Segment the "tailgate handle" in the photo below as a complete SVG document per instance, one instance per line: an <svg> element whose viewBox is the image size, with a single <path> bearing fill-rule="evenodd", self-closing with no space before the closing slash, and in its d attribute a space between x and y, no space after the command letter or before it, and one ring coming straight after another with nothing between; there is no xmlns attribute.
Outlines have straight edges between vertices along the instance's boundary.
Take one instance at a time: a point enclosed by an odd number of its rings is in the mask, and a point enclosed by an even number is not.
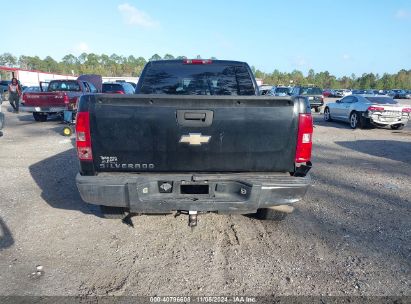
<svg viewBox="0 0 411 304"><path fill-rule="evenodd" d="M191 109L189 110L178 110L176 111L177 121L178 125L186 127L206 127L211 126L212 122L213 122L214 112L211 110L197 110Z"/></svg>
<svg viewBox="0 0 411 304"><path fill-rule="evenodd" d="M185 112L184 115L184 119L187 120L198 120L205 121L206 117L206 113L196 112Z"/></svg>

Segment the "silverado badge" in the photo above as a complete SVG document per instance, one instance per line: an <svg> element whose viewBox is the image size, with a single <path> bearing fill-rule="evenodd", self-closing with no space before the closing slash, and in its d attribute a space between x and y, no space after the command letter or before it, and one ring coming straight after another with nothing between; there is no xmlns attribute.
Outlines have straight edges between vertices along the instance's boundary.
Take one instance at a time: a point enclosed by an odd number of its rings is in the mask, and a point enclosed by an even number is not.
<svg viewBox="0 0 411 304"><path fill-rule="evenodd" d="M208 143L211 137L212 136L204 136L200 133L189 133L189 135L182 135L179 141L181 143L186 143L190 145L201 145L204 143Z"/></svg>

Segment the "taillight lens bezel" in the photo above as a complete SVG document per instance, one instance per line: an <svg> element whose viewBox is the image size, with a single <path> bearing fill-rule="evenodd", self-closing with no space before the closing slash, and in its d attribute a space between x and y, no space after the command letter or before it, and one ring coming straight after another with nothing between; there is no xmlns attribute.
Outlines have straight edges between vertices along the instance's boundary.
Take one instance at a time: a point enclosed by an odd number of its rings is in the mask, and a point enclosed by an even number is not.
<svg viewBox="0 0 411 304"><path fill-rule="evenodd" d="M92 148L90 129L90 112L78 112L76 119L76 142L77 154L80 161L93 161Z"/></svg>
<svg viewBox="0 0 411 304"><path fill-rule="evenodd" d="M371 112L381 112L385 111L385 108L384 107L374 106L369 106L367 110Z"/></svg>
<svg viewBox="0 0 411 304"><path fill-rule="evenodd" d="M70 99L68 95L65 93L64 92L63 99L64 104L68 105L70 103Z"/></svg>
<svg viewBox="0 0 411 304"><path fill-rule="evenodd" d="M295 163L306 163L311 160L312 148L313 124L313 119L311 113L304 113L300 114L299 113L298 130L297 141L295 157Z"/></svg>

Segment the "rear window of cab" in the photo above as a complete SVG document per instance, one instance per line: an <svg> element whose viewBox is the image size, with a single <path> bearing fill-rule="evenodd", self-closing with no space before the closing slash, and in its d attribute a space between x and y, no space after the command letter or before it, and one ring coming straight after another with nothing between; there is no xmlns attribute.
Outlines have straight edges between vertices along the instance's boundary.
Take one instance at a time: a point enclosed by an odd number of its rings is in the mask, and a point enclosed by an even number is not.
<svg viewBox="0 0 411 304"><path fill-rule="evenodd" d="M81 88L78 82L76 81L51 81L48 87L48 91L50 92L59 91L81 91Z"/></svg>

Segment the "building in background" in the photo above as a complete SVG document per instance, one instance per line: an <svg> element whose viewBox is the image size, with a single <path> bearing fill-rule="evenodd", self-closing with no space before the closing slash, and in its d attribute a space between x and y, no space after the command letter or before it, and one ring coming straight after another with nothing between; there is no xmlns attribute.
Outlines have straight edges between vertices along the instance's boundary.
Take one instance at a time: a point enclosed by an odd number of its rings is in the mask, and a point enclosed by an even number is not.
<svg viewBox="0 0 411 304"><path fill-rule="evenodd" d="M135 84L137 84L139 77L129 77L131 76L118 77L112 76L114 77L104 76L102 78L103 82L123 82L121 81L127 82L131 82Z"/></svg>
<svg viewBox="0 0 411 304"><path fill-rule="evenodd" d="M26 86L39 86L39 82L48 82L52 80L59 79L77 79L78 75L68 75L51 73L34 70L26 70L24 69L0 66L0 80L11 80L12 77L16 77L20 81L21 85ZM121 77L110 77L102 76L103 82L120 82L122 81L136 83L138 82L139 77L131 77L127 76Z"/></svg>
<svg viewBox="0 0 411 304"><path fill-rule="evenodd" d="M27 70L18 68L14 68L2 66L0 66L1 75L4 77L0 80L10 80L12 77L16 77L20 81L21 85L26 86L39 86L39 82L48 82L55 79L77 79L78 76L57 74L45 72L34 70Z"/></svg>
<svg viewBox="0 0 411 304"><path fill-rule="evenodd" d="M256 82L258 86L262 86L263 84L263 80L258 78L256 78Z"/></svg>

